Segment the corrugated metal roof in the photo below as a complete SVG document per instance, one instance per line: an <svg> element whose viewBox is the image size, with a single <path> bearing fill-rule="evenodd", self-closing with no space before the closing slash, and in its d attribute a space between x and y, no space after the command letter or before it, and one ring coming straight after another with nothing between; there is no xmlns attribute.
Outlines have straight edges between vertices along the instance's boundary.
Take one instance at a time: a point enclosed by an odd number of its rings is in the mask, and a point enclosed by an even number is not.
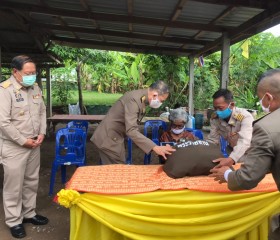
<svg viewBox="0 0 280 240"><path fill-rule="evenodd" d="M183 9L183 10L178 19L178 21L183 21L197 23L207 24L213 20L216 17L223 11L228 7L224 5L209 4L204 2L200 2L188 1Z"/></svg>
<svg viewBox="0 0 280 240"><path fill-rule="evenodd" d="M258 15L259 14L265 10L263 9L255 9L242 7L238 7L240 8L236 9L225 17L218 21L217 24L225 26L237 27L241 25L243 23L247 21L251 18Z"/></svg>
<svg viewBox="0 0 280 240"><path fill-rule="evenodd" d="M101 49L177 55L206 55L214 51L220 50L222 34L226 32L233 44L263 30L280 23L280 0L257 0L253 1L233 0L129 0L112 1L106 0L51 0L47 1L33 0L28 1L22 0L1 0L0 11L0 43L4 55L9 52L21 51L42 53L46 52L46 47L51 42L79 47L89 47Z"/></svg>
<svg viewBox="0 0 280 240"><path fill-rule="evenodd" d="M133 1L133 14L134 16L150 18L155 19L160 19L169 20L171 14L171 10L175 8L177 3L177 1L163 0L152 0L154 1L148 0L143 0L145 1L139 0L135 0L137 1Z"/></svg>

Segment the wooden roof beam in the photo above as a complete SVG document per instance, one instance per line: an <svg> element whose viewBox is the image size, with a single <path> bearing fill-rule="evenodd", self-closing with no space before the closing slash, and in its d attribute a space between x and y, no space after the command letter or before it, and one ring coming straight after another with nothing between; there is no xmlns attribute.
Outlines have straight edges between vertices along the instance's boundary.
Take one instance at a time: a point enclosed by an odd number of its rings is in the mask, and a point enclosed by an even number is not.
<svg viewBox="0 0 280 240"><path fill-rule="evenodd" d="M276 5L271 5L269 9L262 12L251 19L236 29L232 31L229 31L229 36L231 40L231 44L233 44L244 39L249 37L255 35L255 30L257 27L259 31L263 31L268 28L275 25L280 24L280 4L278 4L278 2L274 4ZM219 47L219 43L221 43L221 38L219 38L197 52L197 55L200 55L206 52L209 54L213 53L213 52L217 51L218 47ZM244 34L246 30L247 34L245 36Z"/></svg>
<svg viewBox="0 0 280 240"><path fill-rule="evenodd" d="M216 24L214 23L221 19L225 17L233 11L236 8L231 6L227 8L214 19L209 23L209 25ZM194 35L193 39L197 39L203 32L204 31L198 31L198 33ZM186 44L185 44L180 47L183 49L186 47Z"/></svg>
<svg viewBox="0 0 280 240"><path fill-rule="evenodd" d="M123 44L121 43L113 43L107 42L105 46L103 42L94 41L90 40L81 40L59 37L52 36L51 39L59 44L64 45L75 47L90 48L106 50L110 50L127 52L146 53L163 54L181 56L188 56L190 52L185 50L180 50L176 48L164 47L149 46L143 45Z"/></svg>
<svg viewBox="0 0 280 240"><path fill-rule="evenodd" d="M132 33L116 31L104 30L100 30L98 31L94 29L78 27L70 26L65 26L49 24L39 23L35 23L34 22L33 27L37 27L39 29L46 28L44 29L57 30L66 31L77 32L93 34L99 34L99 33L105 36L125 37L135 39L139 39L155 41L169 42L173 43L177 43L186 44L184 43L192 44L196 44L205 45L211 42L212 41L198 40L188 39L184 38L172 37L164 37L152 35L142 34L136 33Z"/></svg>
<svg viewBox="0 0 280 240"><path fill-rule="evenodd" d="M179 0L172 14L171 13L170 21L168 22L172 22L176 21L176 20L179 16L180 15L185 4L188 0ZM165 26L161 34L161 36L167 35L166 34L166 33L168 29L168 28L169 27Z"/></svg>
<svg viewBox="0 0 280 240"><path fill-rule="evenodd" d="M128 14L129 17L132 17L133 15L133 0L127 0ZM129 32L132 32L133 31L133 27L131 22L128 23L128 28Z"/></svg>
<svg viewBox="0 0 280 240"><path fill-rule="evenodd" d="M90 16L92 11L86 0L80 0L81 3L86 12L90 14ZM90 19L93 24L93 25L97 30L98 32L100 29L100 28L98 24L94 18L90 18ZM99 34L100 37L102 41L105 41L104 36L103 38L102 34Z"/></svg>

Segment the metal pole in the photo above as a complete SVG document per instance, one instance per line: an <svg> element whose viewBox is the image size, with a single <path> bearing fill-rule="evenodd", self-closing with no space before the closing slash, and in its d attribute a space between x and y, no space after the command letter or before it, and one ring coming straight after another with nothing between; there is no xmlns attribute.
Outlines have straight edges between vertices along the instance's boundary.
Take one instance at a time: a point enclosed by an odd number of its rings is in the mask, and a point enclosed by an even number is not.
<svg viewBox="0 0 280 240"><path fill-rule="evenodd" d="M194 56L189 56L189 79L190 77L189 84L189 114L193 116L194 114L194 106L193 102L194 88Z"/></svg>
<svg viewBox="0 0 280 240"><path fill-rule="evenodd" d="M46 67L46 79L47 95L47 117L51 117L52 115L52 109L51 88L50 70L50 68L48 67Z"/></svg>

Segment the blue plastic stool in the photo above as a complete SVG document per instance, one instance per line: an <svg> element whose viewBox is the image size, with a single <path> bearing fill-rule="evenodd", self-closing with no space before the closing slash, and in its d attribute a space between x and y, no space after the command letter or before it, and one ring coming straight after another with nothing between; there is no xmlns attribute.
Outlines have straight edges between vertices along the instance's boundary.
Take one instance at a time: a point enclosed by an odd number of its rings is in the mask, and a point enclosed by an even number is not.
<svg viewBox="0 0 280 240"><path fill-rule="evenodd" d="M159 145L159 129L162 128L164 132L165 131L167 130L167 126L166 122L165 122L161 120L149 120L145 122L144 127L144 134L147 138L148 134L148 129L151 129L152 131L152 135L151 139L155 144ZM145 165L150 164L151 154L151 153L149 154L145 154L144 159L144 163Z"/></svg>

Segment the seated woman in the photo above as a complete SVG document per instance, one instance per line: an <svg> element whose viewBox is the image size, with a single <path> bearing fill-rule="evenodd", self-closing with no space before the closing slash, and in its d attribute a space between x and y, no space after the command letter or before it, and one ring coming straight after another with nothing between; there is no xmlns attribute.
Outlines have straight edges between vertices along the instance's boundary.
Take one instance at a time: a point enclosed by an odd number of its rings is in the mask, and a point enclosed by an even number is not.
<svg viewBox="0 0 280 240"><path fill-rule="evenodd" d="M185 131L185 126L188 121L188 115L186 111L180 108L178 108L171 111L169 117L170 125L170 129L162 134L160 138L160 142L169 142L180 143L191 140L192 141L199 139L197 138L190 132L186 130Z"/></svg>

